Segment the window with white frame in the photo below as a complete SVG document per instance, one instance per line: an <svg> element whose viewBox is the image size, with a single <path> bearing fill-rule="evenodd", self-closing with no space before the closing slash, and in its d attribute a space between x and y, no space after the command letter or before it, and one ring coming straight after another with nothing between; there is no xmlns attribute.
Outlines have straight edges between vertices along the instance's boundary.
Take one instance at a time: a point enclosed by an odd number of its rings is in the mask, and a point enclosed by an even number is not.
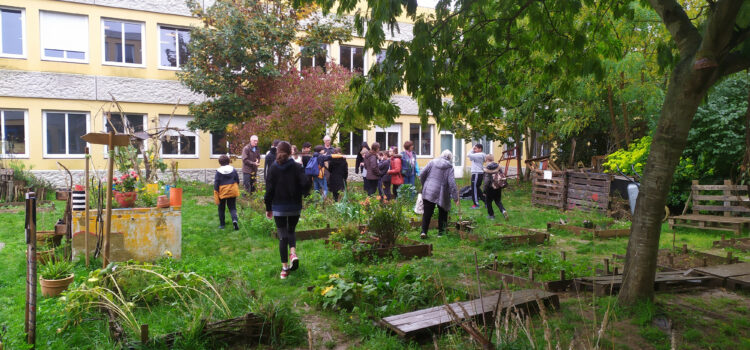
<svg viewBox="0 0 750 350"><path fill-rule="evenodd" d="M410 139L414 144L414 154L422 156L432 156L433 140L432 132L433 130L433 125L429 124L423 128L421 123L410 123Z"/></svg>
<svg viewBox="0 0 750 350"><path fill-rule="evenodd" d="M25 54L25 26L24 24L25 18L23 9L4 8L0 8L0 56L5 57L23 57Z"/></svg>
<svg viewBox="0 0 750 350"><path fill-rule="evenodd" d="M351 132L345 132L339 133L339 144L342 150L342 154L350 156L356 156L360 150L362 143L366 141L365 134L364 130L360 129L356 129Z"/></svg>
<svg viewBox="0 0 750 350"><path fill-rule="evenodd" d="M165 26L159 26L160 43L159 48L160 61L159 65L162 67L167 67L178 68L183 66L187 61L189 57L188 43L190 42L190 30L188 29Z"/></svg>
<svg viewBox="0 0 750 350"><path fill-rule="evenodd" d="M346 68L351 72L364 73L364 51L362 47L346 46L341 45L340 48L340 59L339 61L340 65Z"/></svg>
<svg viewBox="0 0 750 350"><path fill-rule="evenodd" d="M211 156L229 155L229 143L227 137L226 131L210 131L211 139Z"/></svg>
<svg viewBox="0 0 750 350"><path fill-rule="evenodd" d="M80 112L47 111L43 113L44 117L44 152L45 156L57 157L74 156L83 156L85 152L86 142L80 138L88 132L88 114Z"/></svg>
<svg viewBox="0 0 750 350"><path fill-rule="evenodd" d="M104 41L104 61L108 63L134 64L139 65L143 64L144 23L131 22L109 19L102 19Z"/></svg>
<svg viewBox="0 0 750 350"><path fill-rule="evenodd" d="M159 117L159 124L161 128L167 128L162 141L161 153L165 157L198 157L198 136L196 132L189 130L187 124L193 118L188 116L173 116L163 115Z"/></svg>
<svg viewBox="0 0 750 350"><path fill-rule="evenodd" d="M88 58L89 37L88 32L88 17L85 15L79 15L44 11L40 11L40 23L42 58L50 60L81 62L86 62Z"/></svg>
<svg viewBox="0 0 750 350"><path fill-rule="evenodd" d="M385 150L390 148L394 146L399 147L400 143L401 124L395 124L385 128L381 128L378 130L376 130L376 135L375 141L379 143L381 150Z"/></svg>
<svg viewBox="0 0 750 350"><path fill-rule="evenodd" d="M26 111L22 110L0 110L0 141L0 156L5 157L10 157L15 156L24 157L28 157L27 134L27 126Z"/></svg>
<svg viewBox="0 0 750 350"><path fill-rule="evenodd" d="M463 166L463 155L464 139L456 138L453 133L446 131L442 131L440 135L440 140L441 154L443 150L450 150L453 154L454 166L460 167Z"/></svg>
<svg viewBox="0 0 750 350"><path fill-rule="evenodd" d="M104 131L108 133L114 126L114 131L117 133L124 133L133 134L145 131L146 119L146 115L142 114L125 114L125 119L123 120L121 113L111 113L109 119L104 118ZM140 153L141 148L145 148L145 140L132 140L131 143Z"/></svg>
<svg viewBox="0 0 750 350"><path fill-rule="evenodd" d="M327 57L327 45L322 45L321 47L322 51L316 54L311 56L303 55L300 59L300 64L301 70L308 68L315 67L321 67L325 72L325 68Z"/></svg>

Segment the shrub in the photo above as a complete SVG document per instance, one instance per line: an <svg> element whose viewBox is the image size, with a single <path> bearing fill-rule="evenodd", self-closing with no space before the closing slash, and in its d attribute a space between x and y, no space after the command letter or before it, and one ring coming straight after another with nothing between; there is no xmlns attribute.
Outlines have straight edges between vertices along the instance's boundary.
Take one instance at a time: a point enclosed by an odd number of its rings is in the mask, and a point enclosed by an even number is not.
<svg viewBox="0 0 750 350"><path fill-rule="evenodd" d="M379 242L385 247L391 247L395 245L398 238L408 229L409 223L403 212L401 204L397 201L375 205L373 208L372 216L368 224L369 231L374 232L379 239Z"/></svg>

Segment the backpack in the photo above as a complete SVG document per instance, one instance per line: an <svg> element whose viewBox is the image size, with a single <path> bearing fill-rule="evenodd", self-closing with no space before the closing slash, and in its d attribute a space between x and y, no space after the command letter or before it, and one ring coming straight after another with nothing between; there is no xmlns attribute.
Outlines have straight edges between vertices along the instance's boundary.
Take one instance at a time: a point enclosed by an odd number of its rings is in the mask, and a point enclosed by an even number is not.
<svg viewBox="0 0 750 350"><path fill-rule="evenodd" d="M411 162L411 158L408 158L405 152L402 152L401 173L401 175L405 176L410 176L413 172L412 164Z"/></svg>
<svg viewBox="0 0 750 350"><path fill-rule="evenodd" d="M318 163L318 157L316 156L312 156L314 157L311 157L307 164L305 168L305 175L318 177L320 172L319 166Z"/></svg>
<svg viewBox="0 0 750 350"><path fill-rule="evenodd" d="M491 187L494 189L501 189L507 187L507 180L505 176L502 172L498 171L497 173L492 174L491 181Z"/></svg>

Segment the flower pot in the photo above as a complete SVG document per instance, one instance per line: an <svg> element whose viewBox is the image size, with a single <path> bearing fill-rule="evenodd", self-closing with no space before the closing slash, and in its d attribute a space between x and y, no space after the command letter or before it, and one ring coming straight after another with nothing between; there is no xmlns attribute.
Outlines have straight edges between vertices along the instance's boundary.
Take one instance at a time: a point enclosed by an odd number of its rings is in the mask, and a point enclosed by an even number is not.
<svg viewBox="0 0 750 350"><path fill-rule="evenodd" d="M157 207L160 208L169 208L170 206L170 202L166 195L162 195L157 197Z"/></svg>
<svg viewBox="0 0 750 350"><path fill-rule="evenodd" d="M73 282L74 278L74 274L72 274L68 277L63 279L53 280L46 280L40 277L40 283L43 296L48 297L53 297L57 296L62 292Z"/></svg>
<svg viewBox="0 0 750 350"><path fill-rule="evenodd" d="M54 249L50 249L48 250L40 251L36 251L36 260L39 265L45 265L49 262L52 262L54 259L54 254L55 250ZM26 255L28 258L28 253Z"/></svg>
<svg viewBox="0 0 750 350"><path fill-rule="evenodd" d="M169 191L170 206L179 208L180 206L181 208L182 200L182 189L180 188L170 187Z"/></svg>
<svg viewBox="0 0 750 350"><path fill-rule="evenodd" d="M135 202L137 194L136 192L123 192L115 191L114 194L116 200L121 208L132 208Z"/></svg>

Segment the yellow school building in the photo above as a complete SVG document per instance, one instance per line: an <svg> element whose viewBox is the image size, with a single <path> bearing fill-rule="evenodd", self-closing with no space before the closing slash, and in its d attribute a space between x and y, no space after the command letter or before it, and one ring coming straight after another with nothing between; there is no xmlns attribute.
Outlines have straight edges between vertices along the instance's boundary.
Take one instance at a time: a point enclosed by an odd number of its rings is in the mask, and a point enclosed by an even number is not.
<svg viewBox="0 0 750 350"><path fill-rule="evenodd" d="M202 25L191 14L183 0L0 0L0 163L19 161L58 187L65 184L58 162L73 171L76 177L82 177L86 146L90 151L95 170L104 171L106 163L106 148L100 145L88 145L79 137L89 132L106 132L113 128L122 132L122 118L113 118L113 124L105 124L107 112L116 117L124 113L129 127L136 131L154 132L169 123L169 128L182 128L177 142L162 141L161 156L166 163L177 161L182 178L212 182L217 157L226 153L226 142L222 134L187 130L189 115L188 104L201 102L204 97L190 91L178 81L176 74L189 54L183 44L190 40L190 26ZM402 146L406 140L413 140L421 167L439 155L443 149L451 149L455 155L458 177L469 171L466 155L471 149L471 142L454 138L450 131L438 129L433 121L423 128L418 117L418 105L411 97L395 95L392 101L400 107L402 115L390 127L375 127L335 138L352 165L361 142ZM363 52L364 38L354 37L350 42L327 44L327 56L301 60L300 65L319 65L331 61L365 73L377 62L382 52ZM410 40L413 26L407 18L401 18L397 34L386 31L388 41ZM483 139L483 143L498 159L508 146ZM213 0L203 0L203 6L211 6ZM419 11L432 11L421 7Z"/></svg>

